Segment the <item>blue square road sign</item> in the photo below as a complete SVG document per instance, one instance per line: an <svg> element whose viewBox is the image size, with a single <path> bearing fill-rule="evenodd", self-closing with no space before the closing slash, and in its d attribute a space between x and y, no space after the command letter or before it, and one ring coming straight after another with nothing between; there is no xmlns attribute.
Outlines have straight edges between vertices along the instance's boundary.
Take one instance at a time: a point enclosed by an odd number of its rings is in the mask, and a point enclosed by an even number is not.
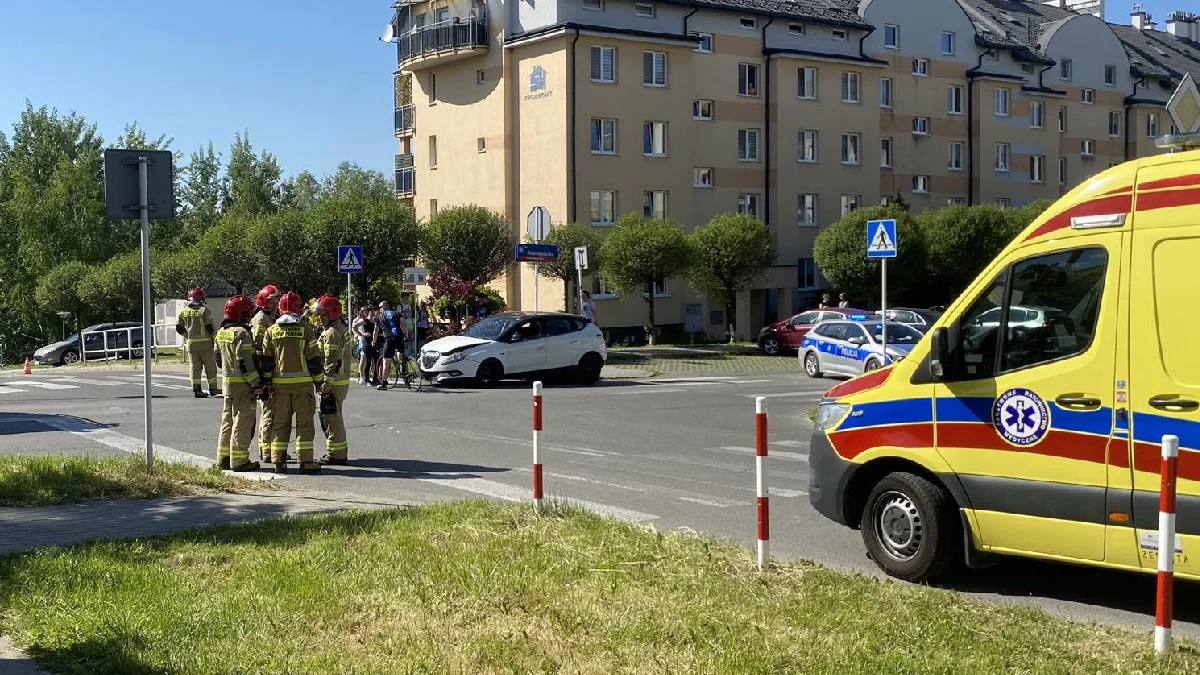
<svg viewBox="0 0 1200 675"><path fill-rule="evenodd" d="M338 273L361 273L363 270L363 263L362 246L358 245L339 245L337 253L337 263Z"/></svg>
<svg viewBox="0 0 1200 675"><path fill-rule="evenodd" d="M867 258L892 258L897 256L896 219L884 219L882 220L871 220L866 223Z"/></svg>

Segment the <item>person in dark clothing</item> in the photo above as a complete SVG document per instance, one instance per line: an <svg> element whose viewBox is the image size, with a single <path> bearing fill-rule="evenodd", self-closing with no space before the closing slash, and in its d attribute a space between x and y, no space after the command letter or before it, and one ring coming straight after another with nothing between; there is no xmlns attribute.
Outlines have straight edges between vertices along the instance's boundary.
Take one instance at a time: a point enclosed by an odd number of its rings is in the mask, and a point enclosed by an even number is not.
<svg viewBox="0 0 1200 675"><path fill-rule="evenodd" d="M363 338L362 342L363 346L362 350L363 354L360 373L364 384L373 386L377 384L376 368L378 353L374 339L375 332L375 325L374 314L371 308L362 308L361 313L362 319L358 327L358 335Z"/></svg>

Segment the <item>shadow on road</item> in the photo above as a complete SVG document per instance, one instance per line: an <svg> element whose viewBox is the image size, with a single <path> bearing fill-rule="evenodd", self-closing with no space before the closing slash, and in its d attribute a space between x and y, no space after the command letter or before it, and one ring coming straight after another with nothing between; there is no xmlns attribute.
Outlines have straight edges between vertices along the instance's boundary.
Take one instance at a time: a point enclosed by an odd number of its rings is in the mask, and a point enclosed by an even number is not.
<svg viewBox="0 0 1200 675"><path fill-rule="evenodd" d="M76 432L110 428L118 425L99 423L88 419L67 415L59 415L36 413L16 413L0 412L0 436L63 431Z"/></svg>
<svg viewBox="0 0 1200 675"><path fill-rule="evenodd" d="M478 474L506 472L512 469L501 467L493 467L468 464L433 462L411 459L367 459L359 460L351 459L348 465L324 467L323 472L346 477L413 479L431 478L444 479L479 478Z"/></svg>

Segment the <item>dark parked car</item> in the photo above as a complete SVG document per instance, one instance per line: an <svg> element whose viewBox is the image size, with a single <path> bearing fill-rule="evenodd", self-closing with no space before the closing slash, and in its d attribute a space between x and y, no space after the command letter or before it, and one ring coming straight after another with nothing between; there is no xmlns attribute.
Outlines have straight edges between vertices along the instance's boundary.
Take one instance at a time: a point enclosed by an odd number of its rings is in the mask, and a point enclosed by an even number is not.
<svg viewBox="0 0 1200 675"><path fill-rule="evenodd" d="M795 352L810 329L821 321L850 318L855 319L866 319L871 313L864 310L852 308L826 308L806 311L784 320L773 323L761 329L757 342L760 349L768 355L775 355L786 352Z"/></svg>
<svg viewBox="0 0 1200 675"><path fill-rule="evenodd" d="M112 355L121 358L141 358L143 344L142 327L140 322L112 322L91 325L83 329L85 350L81 353L78 333L70 335L67 339L38 349L34 354L34 363L59 366L77 362L83 352L87 359L102 359ZM96 331L111 331L104 334Z"/></svg>

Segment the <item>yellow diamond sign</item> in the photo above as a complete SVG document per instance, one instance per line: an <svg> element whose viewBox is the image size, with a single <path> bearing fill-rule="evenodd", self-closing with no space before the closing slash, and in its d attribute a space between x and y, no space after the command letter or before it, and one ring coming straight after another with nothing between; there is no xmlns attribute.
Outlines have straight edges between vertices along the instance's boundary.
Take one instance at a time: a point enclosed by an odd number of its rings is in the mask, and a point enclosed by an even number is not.
<svg viewBox="0 0 1200 675"><path fill-rule="evenodd" d="M1190 74L1186 74L1167 104L1166 108L1180 134L1190 134L1200 132L1200 92Z"/></svg>

